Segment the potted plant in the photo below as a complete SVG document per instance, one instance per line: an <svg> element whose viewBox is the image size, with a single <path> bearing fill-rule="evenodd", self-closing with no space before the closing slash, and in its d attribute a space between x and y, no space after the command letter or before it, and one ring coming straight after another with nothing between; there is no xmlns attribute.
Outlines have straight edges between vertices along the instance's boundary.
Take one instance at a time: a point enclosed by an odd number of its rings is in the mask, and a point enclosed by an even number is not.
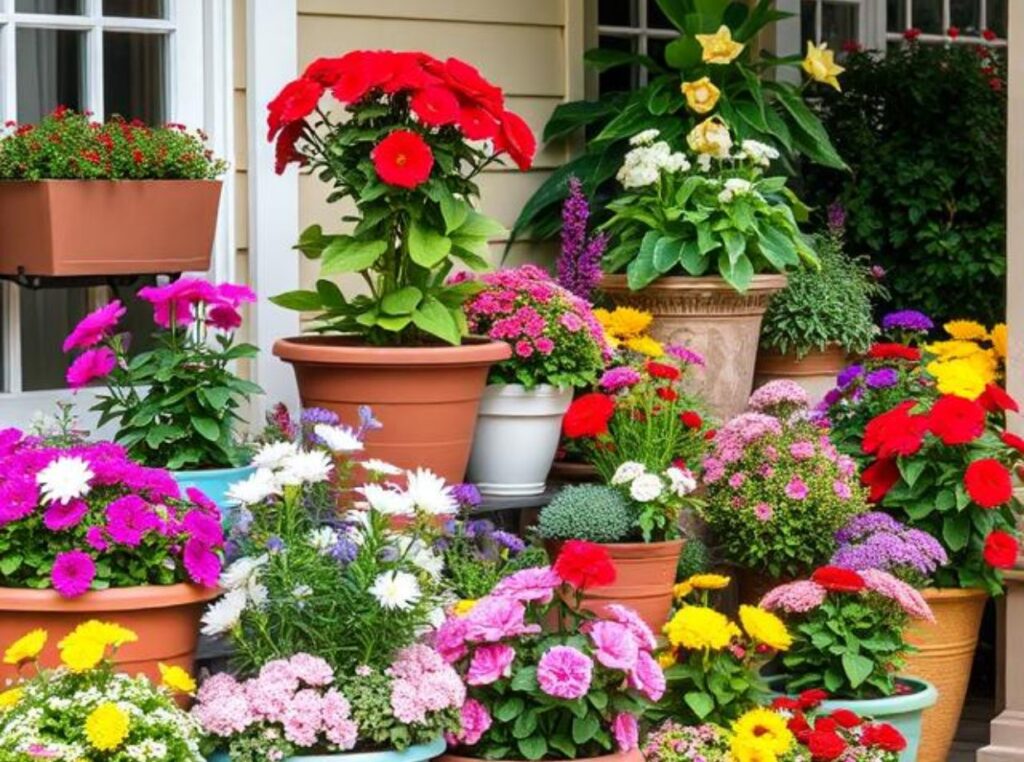
<svg viewBox="0 0 1024 762"><path fill-rule="evenodd" d="M817 237L816 248L821 264L820 271L798 270L790 274L786 288L773 296L763 319L755 375L755 387L776 379L789 378L803 385L816 403L834 384L835 377L846 366L848 356L861 356L867 351L877 331L872 312L872 300L886 294L876 274L878 268L869 268L844 252L845 211L835 204L829 210L827 231Z"/></svg>
<svg viewBox="0 0 1024 762"><path fill-rule="evenodd" d="M544 271L533 265L527 265L484 275L478 280L484 287L463 305L470 332L512 344L513 356L492 366L480 406L467 475L483 494L506 495L534 495L543 493L561 433L563 417L572 400L574 389L594 384L610 353L602 330L587 302L555 283Z"/></svg>
<svg viewBox="0 0 1024 762"><path fill-rule="evenodd" d="M343 334L284 339L275 344L274 353L294 365L302 399L350 416L359 404L370 403L386 427L368 452L403 467L423 465L456 483L465 473L479 401L490 365L511 356L506 343L465 337L467 326L461 304L481 287L472 281L449 282L446 277L458 263L475 270L487 269L488 241L504 234L502 226L474 209L477 173L506 154L521 170L531 166L536 141L523 119L505 109L503 93L469 64L454 58L441 61L423 53L355 50L339 58L317 60L269 104L270 138L277 138L278 171L293 162L307 167L331 186L330 201L349 199L355 204L354 228L346 234L325 234L318 224L304 231L297 246L307 257L320 260L322 277L314 290L295 291L273 298L282 307L318 312L317 332ZM361 275L369 291L346 297L329 277L349 273ZM341 120L316 107L327 90L346 113Z"/></svg>
<svg viewBox="0 0 1024 762"><path fill-rule="evenodd" d="M173 695L188 695L196 689L191 675L179 666L161 665L161 673L153 684L144 676L131 676L115 671L116 652L138 642L139 634L117 623L89 619L61 640L61 665L55 668L45 667L39 661L41 650L55 634L39 628L26 633L6 649L7 661L17 664L20 672L17 680L0 693L0 755L4 760L88 758L94 760L114 760L136 758L143 754L188 762L205 762L206 738L198 723L176 704Z"/></svg>
<svg viewBox="0 0 1024 762"><path fill-rule="evenodd" d="M779 612L790 623L794 638L792 645L780 660L786 674L771 680L774 686L792 695L815 688L832 699L832 705L861 715L885 720L898 728L908 743L900 758L905 762L916 760L922 733L922 713L937 702L938 694L934 686L922 679L898 676L904 666L904 658L911 649L904 636L904 630L913 619L934 624L933 612L917 590L886 572L874 568L860 571L825 565L815 570L809 579L784 584L768 592L761 602L763 608Z"/></svg>
<svg viewBox="0 0 1024 762"><path fill-rule="evenodd" d="M221 188L218 178L228 168L225 162L214 158L205 145L206 136L199 130L192 133L180 125L149 127L115 117L102 125L90 120L88 113L77 113L62 106L36 124L10 124L0 134L0 273L11 276L77 276L206 271L209 267Z"/></svg>
<svg viewBox="0 0 1024 762"><path fill-rule="evenodd" d="M123 448L110 442L56 444L6 428L0 438L0 641L10 642L28 630L42 628L50 632L51 640L39 658L46 667L57 663L57 643L81 623L94 617L114 621L139 633L140 639L119 649L117 662L130 672L142 671L156 680L158 661L191 669L203 604L217 596L223 538L218 510L199 490L187 490L187 499L180 499L178 485L166 471L140 466L129 460ZM16 662L0 664L0 680L13 676Z"/></svg>
<svg viewBox="0 0 1024 762"><path fill-rule="evenodd" d="M450 738L452 750L442 758L448 762L483 759L570 759L639 760L639 720L648 704L660 698L665 688L663 672L651 653L657 643L651 630L628 607L616 606L597 616L568 602L615 577L615 567L602 549L583 543L569 543L551 566L526 569L510 577L463 615L451 615L437 632L436 645L444 657L457 668L467 684L467 697L462 709L461 729Z"/></svg>
<svg viewBox="0 0 1024 762"><path fill-rule="evenodd" d="M798 578L830 558L836 547L834 535L853 516L866 510L866 492L859 483L856 462L838 453L823 429L806 419L807 391L791 380L771 382L755 391L749 399L749 411L735 417L716 432L713 450L703 463L705 501L701 511L726 560L740 566L740 597L752 604L779 581Z"/></svg>
<svg viewBox="0 0 1024 762"><path fill-rule="evenodd" d="M227 283L215 285L203 279L183 278L163 286L151 286L140 289L137 296L153 306L155 348L130 355L131 336L116 329L126 310L117 299L87 315L64 340L64 353L79 352L67 371L67 384L75 390L100 379L108 386L92 409L100 413L99 426L115 420L118 427L115 438L139 464L170 469L182 488L197 487L224 509L227 486L252 472L249 448L239 442L236 427L241 420L238 411L249 395L263 393L259 386L236 375L231 362L254 357L259 350L251 344L234 342L242 320L240 307L257 299L248 286Z"/></svg>

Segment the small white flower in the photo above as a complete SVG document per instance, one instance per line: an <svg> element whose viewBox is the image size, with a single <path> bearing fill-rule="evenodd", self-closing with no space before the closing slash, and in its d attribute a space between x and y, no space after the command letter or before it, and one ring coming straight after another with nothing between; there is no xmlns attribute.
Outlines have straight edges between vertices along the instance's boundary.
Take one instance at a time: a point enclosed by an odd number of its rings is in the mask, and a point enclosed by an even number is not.
<svg viewBox="0 0 1024 762"><path fill-rule="evenodd" d="M360 465L367 471L373 474L380 475L394 476L403 473L402 469L390 463L379 459L373 458L360 462Z"/></svg>
<svg viewBox="0 0 1024 762"><path fill-rule="evenodd" d="M619 465L611 479L612 485L620 485L628 483L646 472L646 467L641 463L633 461L627 461Z"/></svg>
<svg viewBox="0 0 1024 762"><path fill-rule="evenodd" d="M337 534L333 528L325 526L311 530L308 540L311 547L320 553L324 553L336 544L338 539Z"/></svg>
<svg viewBox="0 0 1024 762"><path fill-rule="evenodd" d="M276 442L264 445L255 455L252 462L258 468L262 468L274 470L280 467L286 458L298 452L298 446L292 442Z"/></svg>
<svg viewBox="0 0 1024 762"><path fill-rule="evenodd" d="M685 154L680 152L676 152L667 157L663 165L664 170L670 173L678 173L685 172L691 169L691 164Z"/></svg>
<svg viewBox="0 0 1024 762"><path fill-rule="evenodd" d="M262 584L258 581L258 574L250 578L246 586L246 591L248 599L255 608L263 610L269 598L269 592L266 586Z"/></svg>
<svg viewBox="0 0 1024 762"><path fill-rule="evenodd" d="M718 194L717 198L719 202L723 204L727 204L732 201L734 196L731 190L725 189Z"/></svg>
<svg viewBox="0 0 1024 762"><path fill-rule="evenodd" d="M442 515L458 513L458 503L454 496L451 487L446 484L444 479L428 469L419 468L415 471L409 471L407 475L407 485L406 494L416 508L430 515Z"/></svg>
<svg viewBox="0 0 1024 762"><path fill-rule="evenodd" d="M740 178L728 178L724 184L725 188L730 191L735 195L741 195L749 192L752 186L750 181Z"/></svg>
<svg viewBox="0 0 1024 762"><path fill-rule="evenodd" d="M256 557L246 556L236 560L222 572L219 583L224 590L234 590L247 585L251 578L256 575L259 570L268 563L270 557L266 554Z"/></svg>
<svg viewBox="0 0 1024 762"><path fill-rule="evenodd" d="M683 497L693 492L697 489L697 482L690 471L685 469L681 469L673 466L667 469L665 473L669 480L672 491L679 497Z"/></svg>
<svg viewBox="0 0 1024 762"><path fill-rule="evenodd" d="M704 153L697 156L697 163L700 170L705 173L709 172L711 168L712 156L709 154Z"/></svg>
<svg viewBox="0 0 1024 762"><path fill-rule="evenodd" d="M748 139L741 142L741 156L747 158L757 165L767 167L772 160L779 158L780 154L774 147L759 141Z"/></svg>
<svg viewBox="0 0 1024 762"><path fill-rule="evenodd" d="M651 128L634 135L629 142L631 146L641 146L650 144L660 135L660 131L655 128Z"/></svg>
<svg viewBox="0 0 1024 762"><path fill-rule="evenodd" d="M416 577L408 572L400 571L388 571L378 575L369 591L377 600L382 608L387 609L407 610L413 607L421 598L421 591Z"/></svg>
<svg viewBox="0 0 1024 762"><path fill-rule="evenodd" d="M95 475L85 460L79 457L69 457L63 456L57 458L36 474L36 481L40 488L42 500L46 504L55 503L66 504L75 499L85 497L91 490L90 481Z"/></svg>
<svg viewBox="0 0 1024 762"><path fill-rule="evenodd" d="M285 458L280 471L275 475L279 483L284 486L296 486L306 484L316 484L327 480L333 469L333 464L329 455L321 451L307 451L295 453Z"/></svg>
<svg viewBox="0 0 1024 762"><path fill-rule="evenodd" d="M658 499L662 494L664 486L660 477L655 474L645 473L635 478L630 485L630 496L639 502L649 502Z"/></svg>
<svg viewBox="0 0 1024 762"><path fill-rule="evenodd" d="M293 588L291 593L293 597L299 600L303 600L310 597L313 593L312 588L307 584L298 584Z"/></svg>
<svg viewBox="0 0 1024 762"><path fill-rule="evenodd" d="M354 430L347 426L339 425L334 426L325 424L319 424L314 427L314 434L321 439L327 448L334 452L353 452L362 450L364 446Z"/></svg>
<svg viewBox="0 0 1024 762"><path fill-rule="evenodd" d="M236 504L247 505L252 505L263 502L272 496L280 494L280 488L272 471L265 467L261 467L246 479L230 485L225 495L228 501Z"/></svg>
<svg viewBox="0 0 1024 762"><path fill-rule="evenodd" d="M411 497L405 493L400 491L393 486L386 486L378 484L367 484L354 490L363 496L373 510L385 515L412 515L414 506Z"/></svg>
<svg viewBox="0 0 1024 762"><path fill-rule="evenodd" d="M237 626L248 603L247 592L241 588L229 592L209 606L203 615L201 632L208 636L216 636L229 631Z"/></svg>
<svg viewBox="0 0 1024 762"><path fill-rule="evenodd" d="M400 557L404 557L415 566L428 574L434 579L440 579L444 566L443 557L431 550L421 539L399 534L396 541Z"/></svg>

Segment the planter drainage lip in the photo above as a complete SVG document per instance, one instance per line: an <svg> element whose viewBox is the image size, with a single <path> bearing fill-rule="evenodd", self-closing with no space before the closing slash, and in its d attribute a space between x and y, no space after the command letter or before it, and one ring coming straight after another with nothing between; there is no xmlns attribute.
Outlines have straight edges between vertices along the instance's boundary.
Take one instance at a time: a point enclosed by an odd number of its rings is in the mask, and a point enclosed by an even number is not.
<svg viewBox="0 0 1024 762"><path fill-rule="evenodd" d="M868 717L875 716L881 718L891 715L922 711L931 707L937 702L938 692L934 685L924 680L910 676L898 676L896 682L916 688L911 694L899 694L887 697L868 699L828 699L822 703L822 708L827 710L856 704L858 714ZM786 679L787 675L775 675L766 679L771 691L777 695L787 695L777 692L775 686Z"/></svg>
<svg viewBox="0 0 1024 762"><path fill-rule="evenodd" d="M366 345L353 336L297 336L277 340L273 346L273 354L285 361L324 365L395 366L426 365L488 365L510 358L512 350L508 344L479 337L468 337L460 346L440 345L421 347L378 347Z"/></svg>

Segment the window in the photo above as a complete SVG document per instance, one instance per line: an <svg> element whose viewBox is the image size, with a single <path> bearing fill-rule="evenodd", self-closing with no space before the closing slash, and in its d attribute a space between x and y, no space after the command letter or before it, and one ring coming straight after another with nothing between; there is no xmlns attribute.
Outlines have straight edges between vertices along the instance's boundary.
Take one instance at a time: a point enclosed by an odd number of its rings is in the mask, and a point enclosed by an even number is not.
<svg viewBox="0 0 1024 762"><path fill-rule="evenodd" d="M60 104L92 112L98 120L116 114L150 123L173 121L201 124L203 112L202 51L203 4L192 0L0 0L0 121L34 122ZM136 287L76 287L29 290L4 281L0 296L0 422L24 422L34 410L48 406L63 387L67 360L59 350L64 336L85 313L117 296L127 303ZM133 335L146 336L148 319L140 304L130 305L129 324L142 328Z"/></svg>
<svg viewBox="0 0 1024 762"><path fill-rule="evenodd" d="M654 0L597 0L598 47L650 56L661 63L664 59L664 51L667 44L678 36L677 30L665 16ZM599 92L630 90L647 84L647 70L642 67L618 67L599 75Z"/></svg>
<svg viewBox="0 0 1024 762"><path fill-rule="evenodd" d="M826 42L831 50L840 51L850 42L863 43L866 37L866 10L864 0L800 0L800 24L802 41L812 40L817 43Z"/></svg>
<svg viewBox="0 0 1024 762"><path fill-rule="evenodd" d="M921 31L920 41L925 42L949 42L950 38L947 33L950 28L955 27L959 33L954 40L955 43L976 43L983 40L982 33L990 29L997 37L996 44L1004 44L1007 33L1007 7L1010 0L886 0L886 39L890 41L900 41L905 30L915 28Z"/></svg>

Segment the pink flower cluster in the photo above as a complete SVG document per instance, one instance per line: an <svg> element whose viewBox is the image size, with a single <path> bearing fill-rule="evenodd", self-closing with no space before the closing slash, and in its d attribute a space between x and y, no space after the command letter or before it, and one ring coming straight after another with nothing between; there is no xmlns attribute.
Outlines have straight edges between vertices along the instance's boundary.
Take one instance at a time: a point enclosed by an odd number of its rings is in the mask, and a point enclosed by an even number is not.
<svg viewBox="0 0 1024 762"><path fill-rule="evenodd" d="M275 660L264 665L257 677L241 682L226 673L217 674L204 681L199 690L191 713L207 733L222 738L230 738L247 732L264 733L271 730L280 732L290 742L303 749L326 745L333 751L347 751L355 746L358 736L357 723L352 719L350 704L343 694L332 686L335 676L329 664L318 657L300 653L288 659Z"/></svg>
<svg viewBox="0 0 1024 762"><path fill-rule="evenodd" d="M870 569L857 572L866 584L865 590L876 594L895 602L910 618L933 622L934 616L930 607L918 590L888 573L877 569ZM812 580L801 580L775 587L762 598L759 605L766 610L800 614L816 609L825 601L829 591L823 586Z"/></svg>
<svg viewBox="0 0 1024 762"><path fill-rule="evenodd" d="M430 713L462 707L466 699L466 689L458 673L433 648L420 644L414 644L398 652L392 665L387 670L388 676L392 678L390 700L392 712L399 721L408 725L425 723Z"/></svg>
<svg viewBox="0 0 1024 762"><path fill-rule="evenodd" d="M809 407L809 398L805 389L797 383L788 379L782 379L767 383L754 391L748 401L748 406L753 410L775 414L785 414L798 409L803 409Z"/></svg>

